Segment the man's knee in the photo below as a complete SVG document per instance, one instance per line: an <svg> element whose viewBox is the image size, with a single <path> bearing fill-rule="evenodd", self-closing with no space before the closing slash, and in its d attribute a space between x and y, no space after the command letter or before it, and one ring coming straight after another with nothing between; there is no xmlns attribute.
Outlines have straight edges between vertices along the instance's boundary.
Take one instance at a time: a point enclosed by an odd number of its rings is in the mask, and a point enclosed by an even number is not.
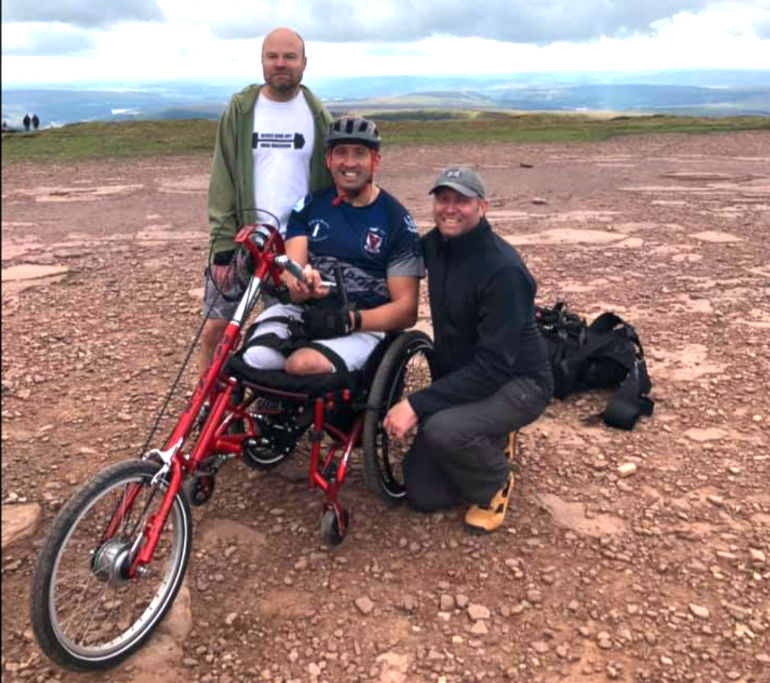
<svg viewBox="0 0 770 683"><path fill-rule="evenodd" d="M204 347L211 349L215 346L218 340L226 326L228 321L224 320L210 318L205 321L203 328L201 339Z"/></svg>
<svg viewBox="0 0 770 683"><path fill-rule="evenodd" d="M243 360L251 367L262 370L283 370L286 364L286 360L283 354L276 350L271 348L259 346L251 346L243 352Z"/></svg>
<svg viewBox="0 0 770 683"><path fill-rule="evenodd" d="M330 361L321 353L312 349L301 349L291 354L286 362L285 369L287 373L295 375L305 375L329 373L333 372L333 367Z"/></svg>
<svg viewBox="0 0 770 683"><path fill-rule="evenodd" d="M201 348L206 355L209 356L214 353L219 338L227 325L227 320L220 320L216 318L209 318L203 325L203 329L201 332Z"/></svg>
<svg viewBox="0 0 770 683"><path fill-rule="evenodd" d="M463 437L456 420L452 419L448 411L444 410L430 416L424 423L421 428L426 443L430 449L436 453L440 453L458 446L463 441Z"/></svg>

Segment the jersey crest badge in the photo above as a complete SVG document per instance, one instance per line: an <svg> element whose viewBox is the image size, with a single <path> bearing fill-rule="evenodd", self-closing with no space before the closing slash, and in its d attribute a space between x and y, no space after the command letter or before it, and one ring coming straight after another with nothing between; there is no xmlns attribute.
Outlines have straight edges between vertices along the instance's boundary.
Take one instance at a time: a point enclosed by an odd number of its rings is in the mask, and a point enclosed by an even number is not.
<svg viewBox="0 0 770 683"><path fill-rule="evenodd" d="M384 232L381 228L374 226L369 228L366 234L365 233L363 248L368 254L375 255L380 254L385 240L385 236Z"/></svg>

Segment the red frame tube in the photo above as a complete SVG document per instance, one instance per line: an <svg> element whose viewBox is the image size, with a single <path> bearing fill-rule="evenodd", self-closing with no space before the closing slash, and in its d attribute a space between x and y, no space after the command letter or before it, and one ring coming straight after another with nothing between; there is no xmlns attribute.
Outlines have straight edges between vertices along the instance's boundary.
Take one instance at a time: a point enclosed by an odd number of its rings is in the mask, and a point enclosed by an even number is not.
<svg viewBox="0 0 770 683"><path fill-rule="evenodd" d="M255 428L250 416L240 407L231 408L235 417L249 422L250 428L248 434L230 435L223 434L227 426L222 420L237 384L234 378L222 378L222 369L238 342L243 322L236 313L228 323L217 344L211 364L201 375L186 409L182 414L165 444L164 451L172 451L169 466L170 474L167 487L158 510L147 519L142 533L144 540L130 566L127 576L134 577L139 567L148 563L152 558L174 499L181 485L185 470L194 473L201 462L213 452L240 453L243 439L253 435ZM318 487L326 494L324 506L334 509L340 529L344 531L344 520L337 493L345 480L349 457L362 432L364 415L358 413L348 434L324 421L326 407L334 408L335 394L313 398L313 429L314 437L311 449L308 482L310 488ZM266 277L271 277L276 284L280 284L281 268L275 265L275 257L284 253L283 242L279 234L272 230L261 249L249 239L254 226L246 226L236 237L236 242L245 246L255 259L257 266L252 276L252 282L262 283ZM102 541L107 540L116 532L126 513L134 503L142 485L138 484L126 491L106 530ZM183 457L181 449L207 398L212 408L189 457ZM311 398L302 395L265 388L270 393L290 399L301 400ZM335 439L321 459L321 440L325 431ZM323 473L329 470L340 447L344 447L333 476L327 478ZM344 390L338 398L344 403L350 403L350 391Z"/></svg>
<svg viewBox="0 0 770 683"><path fill-rule="evenodd" d="M170 478L160 506L157 512L149 517L142 533L146 540L132 562L128 572L129 577L135 577L138 567L150 561L158 542L161 531L182 481L184 468L190 473L194 472L201 460L211 452L210 446L218 425L229 401L235 382L230 380L223 391L218 388L220 374L239 338L242 323L230 320L217 344L211 364L201 375L186 409L180 417L165 444L164 451L176 449L169 464ZM268 230L268 236L260 248L250 238L256 226L245 226L236 236L235 242L247 248L257 264L251 279L260 283L269 275L277 286L280 282L281 269L273 263L276 257L284 253L283 239L275 229ZM213 403L212 410L190 458L181 458L180 448L188 434L207 398ZM114 535L128 510L132 506L141 487L137 485L127 490L103 534L103 543Z"/></svg>

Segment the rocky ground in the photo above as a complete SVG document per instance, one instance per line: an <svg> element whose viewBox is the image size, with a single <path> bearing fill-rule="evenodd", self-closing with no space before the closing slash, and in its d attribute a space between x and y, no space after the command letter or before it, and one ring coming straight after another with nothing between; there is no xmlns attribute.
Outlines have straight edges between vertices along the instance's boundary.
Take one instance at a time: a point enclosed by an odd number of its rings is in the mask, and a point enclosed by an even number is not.
<svg viewBox="0 0 770 683"><path fill-rule="evenodd" d="M462 510L428 516L385 507L365 490L359 457L341 494L351 513L351 530L343 545L331 551L318 541L319 494L305 487L306 458L299 456L267 474L231 464L221 471L213 500L194 511L195 536L187 578L171 616L141 653L107 674L77 675L57 669L40 652L29 629L28 588L36 553L60 505L92 474L109 463L135 457L197 329L206 249L205 198L209 160L202 157L83 162L59 165L5 165L2 170L2 668L4 681L353 681L406 682L515 681L770 682L770 166L770 133L628 138L587 145L510 145L386 149L381 183L409 206L423 229L430 225L427 190L438 168L449 162L470 162L483 174L491 194L490 222L517 246L539 282L539 303L565 299L587 318L611 309L635 325L646 347L656 412L630 432L615 431L593 420L607 396L597 392L554 403L522 436L518 486L504 530L485 539L468 536L460 526Z"/></svg>

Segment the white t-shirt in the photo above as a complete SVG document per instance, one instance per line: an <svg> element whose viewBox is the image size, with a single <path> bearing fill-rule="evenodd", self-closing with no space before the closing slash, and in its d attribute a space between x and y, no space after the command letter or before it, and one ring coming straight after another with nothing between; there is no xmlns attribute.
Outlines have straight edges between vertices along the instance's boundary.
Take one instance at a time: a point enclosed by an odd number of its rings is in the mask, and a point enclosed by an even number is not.
<svg viewBox="0 0 770 683"><path fill-rule="evenodd" d="M312 114L301 91L289 102L275 102L262 95L257 98L254 116L254 130L252 141L254 168L255 197L257 208L269 211L279 218L281 233L285 234L287 221L293 207L297 201L309 192L310 162L314 144L314 128Z"/></svg>

